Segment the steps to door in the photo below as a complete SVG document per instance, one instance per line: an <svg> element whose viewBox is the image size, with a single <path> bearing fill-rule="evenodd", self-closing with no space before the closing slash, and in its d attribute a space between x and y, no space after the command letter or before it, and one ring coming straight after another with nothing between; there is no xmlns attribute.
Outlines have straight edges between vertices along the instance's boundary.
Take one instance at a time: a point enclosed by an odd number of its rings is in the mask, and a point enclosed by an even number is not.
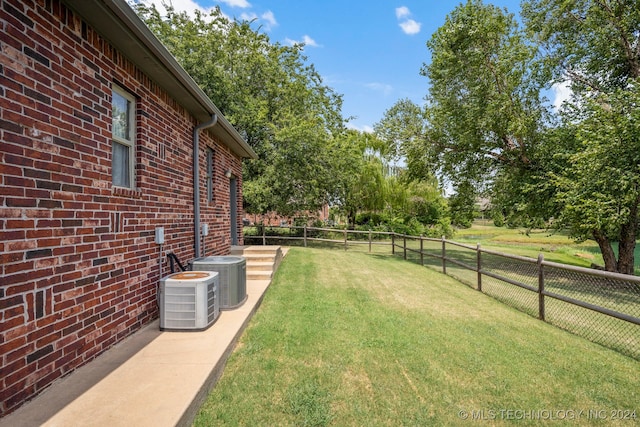
<svg viewBox="0 0 640 427"><path fill-rule="evenodd" d="M245 257L246 261L246 268L247 280L265 280L270 281L284 255L280 246L236 246L231 249L231 255L239 255Z"/></svg>

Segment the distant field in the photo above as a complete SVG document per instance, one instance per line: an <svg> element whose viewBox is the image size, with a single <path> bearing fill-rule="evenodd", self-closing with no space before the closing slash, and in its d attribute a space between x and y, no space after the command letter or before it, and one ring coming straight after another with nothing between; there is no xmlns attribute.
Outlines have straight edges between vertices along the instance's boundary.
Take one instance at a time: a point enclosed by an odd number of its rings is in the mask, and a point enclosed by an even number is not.
<svg viewBox="0 0 640 427"><path fill-rule="evenodd" d="M538 254L542 252L546 260L574 265L588 267L593 263L603 266L603 262L598 245L593 240L578 244L565 233L552 230L538 230L512 229L505 227L497 227L487 224L475 223L470 229L458 229L452 240L472 244L480 243L482 247L512 254L537 258ZM640 264L640 248L636 248L636 269Z"/></svg>

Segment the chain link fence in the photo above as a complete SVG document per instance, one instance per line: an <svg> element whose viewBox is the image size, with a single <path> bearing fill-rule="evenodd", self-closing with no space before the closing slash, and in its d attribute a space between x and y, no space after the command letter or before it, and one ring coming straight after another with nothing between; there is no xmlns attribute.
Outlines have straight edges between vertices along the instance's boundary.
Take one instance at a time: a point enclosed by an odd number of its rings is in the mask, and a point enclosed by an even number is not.
<svg viewBox="0 0 640 427"><path fill-rule="evenodd" d="M442 239L437 239L391 233L369 232L303 227L263 227L254 235L245 235L245 243L250 244L269 244L329 246L338 245L346 250L358 250L379 253L388 253L390 246L392 254L412 262L441 271L467 285L523 312L580 336L640 360L640 277L624 275L545 261L541 255L536 259L507 254Z"/></svg>
<svg viewBox="0 0 640 427"><path fill-rule="evenodd" d="M444 249L440 251L443 260L442 271L468 285L510 306L568 331L637 359L640 359L640 277L618 274L545 261L542 255L535 259L496 252L444 240L433 239L442 244Z"/></svg>

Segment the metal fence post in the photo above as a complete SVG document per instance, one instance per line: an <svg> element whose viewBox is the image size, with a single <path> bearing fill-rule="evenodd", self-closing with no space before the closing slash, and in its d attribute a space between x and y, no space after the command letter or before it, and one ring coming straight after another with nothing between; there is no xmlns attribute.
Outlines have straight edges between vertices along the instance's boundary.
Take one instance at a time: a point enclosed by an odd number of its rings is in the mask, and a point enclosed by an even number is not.
<svg viewBox="0 0 640 427"><path fill-rule="evenodd" d="M304 228L303 234L304 236L304 247L307 247L307 226L305 223Z"/></svg>
<svg viewBox="0 0 640 427"><path fill-rule="evenodd" d="M446 246L445 236L443 234L442 239L442 266L443 274L447 274L446 269L446 250L445 246Z"/></svg>
<svg viewBox="0 0 640 427"><path fill-rule="evenodd" d="M420 256L421 266L424 266L424 262L423 241L423 237L421 234L420 239Z"/></svg>
<svg viewBox="0 0 640 427"><path fill-rule="evenodd" d="M372 249L372 233L370 229L369 231L369 253L371 253Z"/></svg>
<svg viewBox="0 0 640 427"><path fill-rule="evenodd" d="M477 290L481 292L482 292L482 275L481 271L482 267L481 254L481 247L480 243L477 243Z"/></svg>
<svg viewBox="0 0 640 427"><path fill-rule="evenodd" d="M545 287L544 280L544 272L543 265L544 257L541 252L538 257L538 283L539 305L539 318L545 322L545 308L544 287Z"/></svg>
<svg viewBox="0 0 640 427"><path fill-rule="evenodd" d="M344 239L345 251L347 251L347 245L348 247L347 241L348 237L347 236L347 229L345 229L344 232Z"/></svg>
<svg viewBox="0 0 640 427"><path fill-rule="evenodd" d="M392 242L392 255L395 255L395 232L392 232L391 236Z"/></svg>
<svg viewBox="0 0 640 427"><path fill-rule="evenodd" d="M406 235L403 235L403 259L406 260L407 258L407 242Z"/></svg>
<svg viewBox="0 0 640 427"><path fill-rule="evenodd" d="M263 246L266 246L266 228L264 224L262 226L262 234Z"/></svg>

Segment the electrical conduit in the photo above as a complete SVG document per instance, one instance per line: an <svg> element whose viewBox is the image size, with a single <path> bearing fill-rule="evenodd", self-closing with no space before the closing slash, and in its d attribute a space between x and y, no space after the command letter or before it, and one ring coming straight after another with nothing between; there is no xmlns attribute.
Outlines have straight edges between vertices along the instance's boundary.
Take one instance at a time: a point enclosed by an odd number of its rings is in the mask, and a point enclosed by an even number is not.
<svg viewBox="0 0 640 427"><path fill-rule="evenodd" d="M194 196L194 224L195 258L201 257L200 248L200 199L199 176L199 131L214 126L217 122L217 116L214 112L210 121L203 123L195 127L193 133L193 174Z"/></svg>

